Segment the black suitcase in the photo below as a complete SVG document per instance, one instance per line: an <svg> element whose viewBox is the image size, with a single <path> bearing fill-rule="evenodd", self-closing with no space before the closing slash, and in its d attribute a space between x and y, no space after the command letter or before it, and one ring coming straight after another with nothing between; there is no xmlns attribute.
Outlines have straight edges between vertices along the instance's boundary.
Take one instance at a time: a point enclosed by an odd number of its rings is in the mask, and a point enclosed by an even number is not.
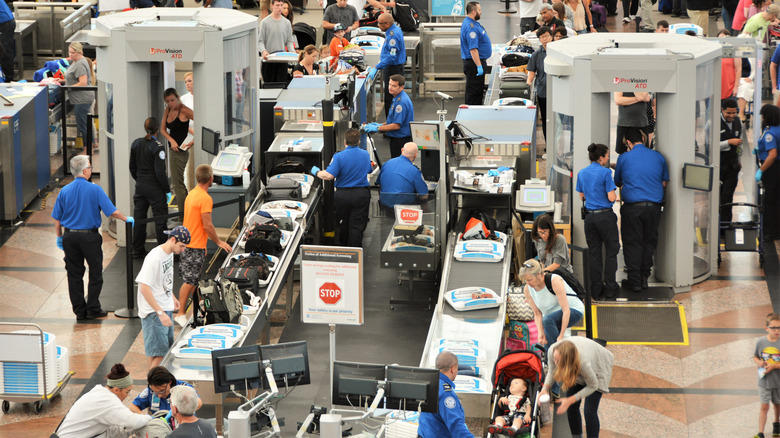
<svg viewBox="0 0 780 438"><path fill-rule="evenodd" d="M236 0L237 5L242 9L249 9L258 8L259 4L257 0Z"/></svg>
<svg viewBox="0 0 780 438"><path fill-rule="evenodd" d="M296 22L293 26L293 31L298 41L298 47L302 49L309 45L316 45L316 29L312 26L306 23L302 22Z"/></svg>
<svg viewBox="0 0 780 438"><path fill-rule="evenodd" d="M416 7L410 4L397 2L393 14L395 20L403 32L415 32L419 27L420 19Z"/></svg>

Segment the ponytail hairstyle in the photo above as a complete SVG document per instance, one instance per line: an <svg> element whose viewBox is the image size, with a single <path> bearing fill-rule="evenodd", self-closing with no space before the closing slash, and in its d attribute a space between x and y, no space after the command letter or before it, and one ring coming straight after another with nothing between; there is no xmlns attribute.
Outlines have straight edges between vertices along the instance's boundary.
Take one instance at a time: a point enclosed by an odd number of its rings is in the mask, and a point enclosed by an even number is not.
<svg viewBox="0 0 780 438"><path fill-rule="evenodd" d="M145 140L150 141L155 134L159 131L159 123L156 118L150 117L145 120L144 127L146 133Z"/></svg>
<svg viewBox="0 0 780 438"><path fill-rule="evenodd" d="M298 60L299 63L303 60L304 56L309 55L314 52L318 51L316 47L316 46L310 44L310 45L305 46L301 52L300 52Z"/></svg>
<svg viewBox="0 0 780 438"><path fill-rule="evenodd" d="M589 158L591 162L596 162L602 157L606 156L609 150L607 146L603 144L592 143L588 147Z"/></svg>
<svg viewBox="0 0 780 438"><path fill-rule="evenodd" d="M556 364L556 368L554 376L555 380L561 384L562 389L567 389L573 387L576 383L576 379L580 372L581 364L578 352L576 348L572 342L563 340L553 349L559 353L559 359Z"/></svg>

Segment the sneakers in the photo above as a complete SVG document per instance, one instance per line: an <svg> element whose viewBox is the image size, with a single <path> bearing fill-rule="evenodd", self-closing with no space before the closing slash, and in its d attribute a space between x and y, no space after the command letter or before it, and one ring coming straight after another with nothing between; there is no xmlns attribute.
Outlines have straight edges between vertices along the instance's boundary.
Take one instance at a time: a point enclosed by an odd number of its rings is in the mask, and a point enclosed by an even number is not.
<svg viewBox="0 0 780 438"><path fill-rule="evenodd" d="M515 436L517 433L517 429L514 427L507 427L503 429L502 433L510 437L510 438L515 437Z"/></svg>
<svg viewBox="0 0 780 438"><path fill-rule="evenodd" d="M780 422L775 422L773 423L772 436L775 437L780 437Z"/></svg>
<svg viewBox="0 0 780 438"><path fill-rule="evenodd" d="M179 326L184 327L187 325L189 318L185 315L179 315L174 318L174 320Z"/></svg>
<svg viewBox="0 0 780 438"><path fill-rule="evenodd" d="M489 433L494 435L499 433L503 433L503 427L494 423L489 426L488 427L488 431Z"/></svg>
<svg viewBox="0 0 780 438"><path fill-rule="evenodd" d="M625 16L622 21L623 23L627 24L632 20L627 16Z"/></svg>
<svg viewBox="0 0 780 438"><path fill-rule="evenodd" d="M761 432L757 433L754 437L755 438L764 438L764 434Z"/></svg>

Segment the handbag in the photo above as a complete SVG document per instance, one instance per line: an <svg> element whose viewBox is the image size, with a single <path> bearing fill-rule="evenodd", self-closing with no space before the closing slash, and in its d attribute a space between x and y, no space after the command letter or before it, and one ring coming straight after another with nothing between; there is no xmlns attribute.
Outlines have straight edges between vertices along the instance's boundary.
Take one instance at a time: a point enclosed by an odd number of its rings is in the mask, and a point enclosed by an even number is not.
<svg viewBox="0 0 780 438"><path fill-rule="evenodd" d="M510 285L508 289L507 298L506 314L509 320L520 321L530 321L534 319L534 314L531 305L527 302L521 286Z"/></svg>

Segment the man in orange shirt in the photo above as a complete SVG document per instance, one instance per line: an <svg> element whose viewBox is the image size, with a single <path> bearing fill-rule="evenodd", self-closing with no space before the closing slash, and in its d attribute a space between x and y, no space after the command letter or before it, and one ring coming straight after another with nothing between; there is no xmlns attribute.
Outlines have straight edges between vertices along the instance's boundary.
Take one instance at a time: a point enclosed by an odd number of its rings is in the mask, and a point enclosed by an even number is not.
<svg viewBox="0 0 780 438"><path fill-rule="evenodd" d="M213 182L213 171L210 165L203 164L197 167L196 172L197 187L190 191L184 203L184 226L191 232L191 239L189 244L180 255L180 270L183 283L179 292L179 299L180 305L177 316L173 319L181 326L185 326L188 319L185 313L187 300L198 284L206 254L206 245L209 238L228 253L232 251L231 247L217 236L211 217L213 201L207 191Z"/></svg>
<svg viewBox="0 0 780 438"><path fill-rule="evenodd" d="M334 66L338 64L339 54L350 42L343 37L346 33L346 29L343 24L337 23L333 29L335 35L331 41L329 45L330 49L330 55L332 58L330 62L331 72Z"/></svg>

